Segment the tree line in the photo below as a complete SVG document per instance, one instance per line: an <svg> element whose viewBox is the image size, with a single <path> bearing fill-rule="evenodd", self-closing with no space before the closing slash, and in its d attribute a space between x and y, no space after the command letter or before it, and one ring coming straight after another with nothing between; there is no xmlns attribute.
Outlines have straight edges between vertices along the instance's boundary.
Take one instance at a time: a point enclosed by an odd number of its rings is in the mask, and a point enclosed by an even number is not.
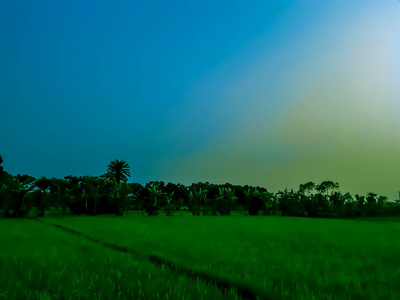
<svg viewBox="0 0 400 300"><path fill-rule="evenodd" d="M349 193L342 194L339 190L339 184L332 181L324 181L319 184L311 182L300 185L298 190L287 190L271 193L267 189L258 186L223 184L214 184L198 182L189 186L171 183L166 184L162 181L150 181L144 186L138 183L128 183L126 178L130 176L129 165L123 160L117 160L110 162L105 173L100 176L66 176L62 179L42 177L38 179L28 175L11 175L1 168L2 159L0 155L0 209L4 211L4 217L23 217L28 215L32 208L36 208L37 216L44 216L45 211L53 207L62 211L62 215L67 215L67 208L73 214L79 215L86 214L94 216L101 214L113 214L122 216L126 210L140 210L150 216L158 215L161 211L170 216L176 210L185 208L195 215L230 215L232 210L245 210L250 215L274 215L279 214L283 216L324 217L344 217L377 216L387 207L392 205L386 196L379 196L375 193L371 192L364 196L357 195L353 196Z"/></svg>

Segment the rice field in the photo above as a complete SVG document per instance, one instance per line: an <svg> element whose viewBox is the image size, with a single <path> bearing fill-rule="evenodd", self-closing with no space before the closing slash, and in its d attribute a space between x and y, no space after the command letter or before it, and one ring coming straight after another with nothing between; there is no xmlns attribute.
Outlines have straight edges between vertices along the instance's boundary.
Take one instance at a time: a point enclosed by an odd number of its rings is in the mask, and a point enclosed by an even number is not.
<svg viewBox="0 0 400 300"><path fill-rule="evenodd" d="M217 287L189 277L179 271L150 263L146 258L153 256L171 262L187 270L210 275L214 280L228 282L235 286L248 287L262 298L275 299L400 299L400 223L392 220L385 221L318 219L274 216L163 216L151 217L132 214L123 217L109 216L88 217L84 216L49 217L41 218L41 222L33 220L0 220L0 226L1 246L0 299L19 299L17 294L10 297L6 293L29 293L29 297L23 299L39 299L37 295L42 295L42 299L67 299L72 292L72 299L241 299L233 290L223 294ZM99 240L130 249L136 253L131 255L108 249L50 225L57 224L77 231ZM50 294L59 295L58 298L49 298ZM38 280L39 276L44 276L47 280Z"/></svg>
<svg viewBox="0 0 400 300"><path fill-rule="evenodd" d="M73 235L51 226L28 219L0 219L0 299L12 300L47 299L167 299L240 299L234 291L223 294L217 287L205 284L199 280L192 280L165 267L159 267L146 260L135 255L129 255L105 248L87 240Z"/></svg>

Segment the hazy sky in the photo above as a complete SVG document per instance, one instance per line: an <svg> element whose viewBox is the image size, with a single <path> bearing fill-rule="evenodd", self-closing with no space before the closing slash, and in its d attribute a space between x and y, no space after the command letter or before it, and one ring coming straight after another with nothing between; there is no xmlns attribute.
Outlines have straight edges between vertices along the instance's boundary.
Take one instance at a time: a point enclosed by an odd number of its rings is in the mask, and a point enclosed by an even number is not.
<svg viewBox="0 0 400 300"><path fill-rule="evenodd" d="M28 174L36 177L97 176L106 172L107 163L116 158L126 160L132 168L130 182L144 183L155 180L187 184L202 182L259 185L273 191L295 188L308 181L332 180L339 183L343 192L365 194L372 191L397 200L400 183L400 3L396 0L274 1L84 1L38 1L0 0L0 154L4 158L3 168L11 174Z"/></svg>

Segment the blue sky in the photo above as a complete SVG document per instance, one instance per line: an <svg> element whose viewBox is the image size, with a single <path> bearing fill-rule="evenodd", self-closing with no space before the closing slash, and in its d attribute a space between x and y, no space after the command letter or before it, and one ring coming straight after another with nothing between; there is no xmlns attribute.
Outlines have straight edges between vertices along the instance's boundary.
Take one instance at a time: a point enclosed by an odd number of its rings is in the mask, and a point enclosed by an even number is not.
<svg viewBox="0 0 400 300"><path fill-rule="evenodd" d="M145 183L154 180L187 184L202 182L260 185L274 192L310 181L318 183L324 180L339 181L342 191L363 194L372 191L396 199L400 188L400 34L400 2L392 1L219 1L0 1L1 46L0 51L0 125L1 129L0 148L4 169L12 174L28 174L35 177L96 176L105 173L107 164L116 158L126 160L131 167L131 182Z"/></svg>

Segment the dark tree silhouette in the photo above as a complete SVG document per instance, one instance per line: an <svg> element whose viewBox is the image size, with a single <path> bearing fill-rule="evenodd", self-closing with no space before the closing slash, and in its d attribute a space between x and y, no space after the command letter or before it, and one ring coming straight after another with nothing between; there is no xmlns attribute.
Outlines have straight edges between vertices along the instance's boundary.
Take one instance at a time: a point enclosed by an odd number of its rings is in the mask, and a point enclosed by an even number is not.
<svg viewBox="0 0 400 300"><path fill-rule="evenodd" d="M38 208L39 216L43 216L45 209L53 205L62 206L64 216L67 206L73 214L89 214L115 213L122 216L124 210L134 203L136 207L144 208L149 215L157 215L160 208L168 215L172 215L172 211L183 204L188 206L194 215L205 214L212 214L229 215L232 210L247 207L250 216L258 214L259 209L263 209L265 215L274 214L276 209L280 210L282 216L289 216L330 217L332 212L340 217L348 217L359 216L363 213L369 216L383 215L399 215L400 206L392 207L385 196L379 196L371 192L364 196L355 195L355 202L349 193L333 192L340 185L331 181L323 181L319 186L311 181L300 185L298 191L289 190L280 191L274 195L262 187L243 186L228 184L214 184L198 182L188 187L182 184L165 183L161 181L151 181L144 187L137 183L127 183L127 177L130 177L129 166L126 162L118 159L107 165L107 172L98 178L89 176L81 177L67 176L62 179L48 179L43 177L38 180L28 175L9 175L0 165L0 208L4 208L5 216L11 216L10 210L16 218L26 216L33 205ZM4 161L0 155L0 164Z"/></svg>
<svg viewBox="0 0 400 300"><path fill-rule="evenodd" d="M277 194L279 202L279 207L281 211L281 215L284 216L304 216L305 212L309 207L310 205L306 206L308 204L300 202L302 201L301 197L302 193L296 192L295 193L292 189L289 193L286 188L283 192L279 190ZM310 216L310 212L308 212L309 214Z"/></svg>
<svg viewBox="0 0 400 300"><path fill-rule="evenodd" d="M87 203L84 198L83 195L84 192L82 183L83 177L67 176L63 178L66 179L68 183L68 187L67 188L68 192L66 194L66 201L71 213L79 215L86 213L86 207Z"/></svg>
<svg viewBox="0 0 400 300"><path fill-rule="evenodd" d="M234 192L235 191L230 188L225 187L221 189L219 189L219 194L216 200L216 206L217 210L220 214L221 215L230 215L232 208L234 203L237 199Z"/></svg>
<svg viewBox="0 0 400 300"><path fill-rule="evenodd" d="M365 208L366 212L369 217L372 217L377 215L377 202L376 204L377 198L376 200L377 194L375 194L377 193L369 192L366 197L366 203Z"/></svg>
<svg viewBox="0 0 400 300"><path fill-rule="evenodd" d="M96 214L105 214L112 213L116 211L115 204L114 192L115 186L116 184L112 181L108 179L103 179L106 177L103 177L103 178L99 180L98 192L100 196L99 202L99 206L96 210Z"/></svg>
<svg viewBox="0 0 400 300"><path fill-rule="evenodd" d="M141 184L137 183L129 183L130 189L131 187L131 192L133 199L131 203L132 206L133 204L134 209L141 209L143 208L141 204L141 197L144 189L145 189Z"/></svg>
<svg viewBox="0 0 400 300"><path fill-rule="evenodd" d="M157 182L153 182L146 184L147 195L146 196L143 200L144 200L144 206L148 216L154 216L159 214L158 209L159 211L160 207L159 203L164 196L165 198L165 194L160 187L160 184Z"/></svg>
<svg viewBox="0 0 400 300"><path fill-rule="evenodd" d="M49 200L49 196L47 192L51 184L51 180L46 178L47 177L42 177L34 182L35 187L41 189L37 191L36 190L34 200L35 198L35 205L37 209L37 215L38 217L42 217L44 216L44 212L48 207Z"/></svg>
<svg viewBox="0 0 400 300"><path fill-rule="evenodd" d="M328 198L328 191L331 190L337 189L339 188L339 184L332 181L323 181L321 184L316 187L316 190L322 193L326 191L326 195Z"/></svg>
<svg viewBox="0 0 400 300"><path fill-rule="evenodd" d="M344 195L342 195L340 191L332 194L330 200L331 201L330 205L330 209L338 215L338 216L343 217L345 214L345 207L344 202L345 204L345 199Z"/></svg>
<svg viewBox="0 0 400 300"><path fill-rule="evenodd" d="M1 165L3 162L3 160L1 156L0 157L0 210L3 206L4 202L4 196L3 196L1 191L3 178L4 169L3 168Z"/></svg>
<svg viewBox="0 0 400 300"><path fill-rule="evenodd" d="M0 178L2 176L3 172L3 167L1 165L3 162L3 160L1 156L0 157Z"/></svg>
<svg viewBox="0 0 400 300"><path fill-rule="evenodd" d="M17 176L8 176L4 181L4 185L1 192L5 199L5 216L10 217L9 210L13 208L13 217L24 217L28 213L30 208L29 203L24 203L27 194L34 188L33 184L36 179L32 177L27 175L22 175L18 174Z"/></svg>
<svg viewBox="0 0 400 300"><path fill-rule="evenodd" d="M68 196L67 195L68 181L64 179L58 179L53 177L51 181L49 189L54 198L54 203L56 207L57 210L59 205L60 205L62 209L62 215L64 216L66 215L67 201Z"/></svg>
<svg viewBox="0 0 400 300"><path fill-rule="evenodd" d="M122 180L126 181L128 176L130 178L130 174L129 169L130 167L127 162L126 162L122 160L121 161L117 159L115 161L111 161L111 162L107 167L107 171L106 176L110 179L115 179L117 186ZM115 214L121 216L123 213L119 205L119 197L116 197L116 190L114 190L114 198L116 206L116 210Z"/></svg>
<svg viewBox="0 0 400 300"><path fill-rule="evenodd" d="M383 195L379 196L377 202L378 200L377 207L378 205L378 210L381 210L382 211L385 206L386 206L388 201L388 197L386 196L381 196Z"/></svg>
<svg viewBox="0 0 400 300"><path fill-rule="evenodd" d="M362 213L364 209L365 196L360 196L357 194L355 194L356 202L357 205L356 210L355 212L357 217L361 217Z"/></svg>
<svg viewBox="0 0 400 300"><path fill-rule="evenodd" d="M201 212L204 208L205 202L207 202L207 190L202 190L200 187L199 191L195 191L194 194L191 190L189 196L189 209L192 213L194 216L200 215Z"/></svg>
<svg viewBox="0 0 400 300"><path fill-rule="evenodd" d="M244 192L244 196L243 196L245 200L249 214L250 216L254 215L258 215L259 208L261 207L261 199L255 195L254 194L254 190L253 190L249 188L245 191Z"/></svg>
<svg viewBox="0 0 400 300"><path fill-rule="evenodd" d="M356 203L353 198L350 194L351 193L347 193L344 195L345 201L345 205L344 203L345 209L345 216L348 217L354 217L355 213L355 209Z"/></svg>
<svg viewBox="0 0 400 300"><path fill-rule="evenodd" d="M309 197L311 193L314 189L315 189L316 185L315 183L310 181L311 182L308 182L304 184L300 184L299 189L299 190L301 193L305 193L306 192Z"/></svg>
<svg viewBox="0 0 400 300"><path fill-rule="evenodd" d="M118 184L119 184L121 180L127 180L127 177L130 177L131 175L129 171L130 167L126 161L116 159L115 161L111 161L111 162L107 167L107 172L106 176L111 179L115 179L117 183Z"/></svg>
<svg viewBox="0 0 400 300"><path fill-rule="evenodd" d="M85 178L84 176L82 183L85 196L86 206L86 212L90 214L91 216L95 216L96 215L100 200L100 193L98 192L99 188L99 179L96 177L86 176Z"/></svg>

